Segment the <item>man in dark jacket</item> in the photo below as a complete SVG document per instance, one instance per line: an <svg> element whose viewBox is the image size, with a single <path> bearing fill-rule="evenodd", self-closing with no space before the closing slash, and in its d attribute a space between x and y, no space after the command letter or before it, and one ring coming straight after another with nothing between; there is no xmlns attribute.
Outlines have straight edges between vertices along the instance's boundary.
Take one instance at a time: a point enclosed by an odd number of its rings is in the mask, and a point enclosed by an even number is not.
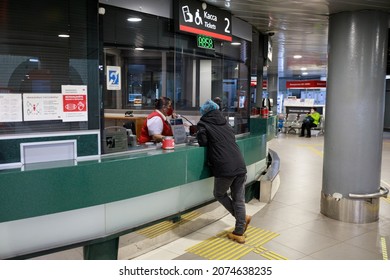
<svg viewBox="0 0 390 280"><path fill-rule="evenodd" d="M234 132L232 128L221 113L217 104L211 100L207 100L202 106L200 110L202 116L197 125L197 137L199 145L207 148L208 163L212 171L215 178L214 185L214 197L236 218L235 228L233 232L228 234L228 238L236 241L239 243L245 243L245 238L244 234L252 217L246 214L245 203L245 197L246 165L243 157L235 140ZM227 193L230 187L230 197Z"/></svg>

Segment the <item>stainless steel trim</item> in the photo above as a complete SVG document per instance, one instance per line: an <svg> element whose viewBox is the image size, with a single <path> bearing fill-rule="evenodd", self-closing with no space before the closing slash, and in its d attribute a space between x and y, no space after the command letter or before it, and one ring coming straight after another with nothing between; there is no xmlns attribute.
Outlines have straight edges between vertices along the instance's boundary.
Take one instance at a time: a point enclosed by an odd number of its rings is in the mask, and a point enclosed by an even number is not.
<svg viewBox="0 0 390 280"><path fill-rule="evenodd" d="M324 215L330 218L344 222L355 223L359 223L357 224L376 222L379 218L379 207L380 201L379 197L373 198L358 199L354 199L347 197L334 197L333 195L321 193L321 208L320 212Z"/></svg>
<svg viewBox="0 0 390 280"><path fill-rule="evenodd" d="M380 186L379 188L379 192L370 194L351 194L350 192L349 197L352 198L362 198L360 199L375 198L386 197L390 190L385 187Z"/></svg>

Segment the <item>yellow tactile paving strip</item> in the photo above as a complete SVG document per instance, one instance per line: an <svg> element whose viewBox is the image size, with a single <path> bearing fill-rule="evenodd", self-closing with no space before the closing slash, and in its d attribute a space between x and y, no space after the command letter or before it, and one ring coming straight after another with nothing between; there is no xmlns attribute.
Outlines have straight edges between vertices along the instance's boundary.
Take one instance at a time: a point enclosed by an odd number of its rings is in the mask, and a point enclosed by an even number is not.
<svg viewBox="0 0 390 280"><path fill-rule="evenodd" d="M386 239L385 237L381 237L381 246L382 250L383 260L388 260L388 253L387 248Z"/></svg>
<svg viewBox="0 0 390 280"><path fill-rule="evenodd" d="M179 226L184 224L192 220L193 220L201 215L201 213L194 211L189 213L188 213L181 216L181 220L177 222L167 221L162 222L146 228L137 231L137 233L145 236L151 239L161 235L174 229Z"/></svg>
<svg viewBox="0 0 390 280"><path fill-rule="evenodd" d="M258 254L270 260L286 260L288 259L276 253L265 248L261 246L257 248L253 252Z"/></svg>
<svg viewBox="0 0 390 280"><path fill-rule="evenodd" d="M186 250L186 251L191 252L209 260L236 260L249 253L252 249L252 248L239 244L230 240L226 236L227 231L225 234L225 238L215 236L208 239Z"/></svg>
<svg viewBox="0 0 390 280"><path fill-rule="evenodd" d="M210 238L187 249L186 251L193 253L201 257L211 260L237 260L244 256L250 252L256 253L268 259L279 260L286 259L286 258L278 254L268 250L261 246L263 245L279 235L279 234L266 230L250 226L249 226L245 234L246 238L246 242L244 244L240 244L227 238L227 233L231 232L233 228L227 231L224 231Z"/></svg>

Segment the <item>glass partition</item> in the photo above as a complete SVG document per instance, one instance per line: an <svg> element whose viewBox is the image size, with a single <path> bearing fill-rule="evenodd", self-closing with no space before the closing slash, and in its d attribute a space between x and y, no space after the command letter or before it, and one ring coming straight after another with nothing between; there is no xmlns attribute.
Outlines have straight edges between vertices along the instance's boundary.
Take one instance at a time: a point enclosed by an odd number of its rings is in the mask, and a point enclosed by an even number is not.
<svg viewBox="0 0 390 280"><path fill-rule="evenodd" d="M95 117L98 113L98 46L97 9L96 2L89 0L81 0L53 1L45 0L32 2L25 0L4 2L0 7L1 20L0 35L0 134L16 134L95 129L99 129L99 120ZM88 102L88 107L84 106L87 102L83 99L84 112L83 119L64 119L65 105L62 106L62 85L71 85L84 86L87 90L86 98Z"/></svg>
<svg viewBox="0 0 390 280"><path fill-rule="evenodd" d="M237 134L248 132L249 106L250 106L249 93L250 78L249 74L251 46L250 42L234 37L235 44L215 40L215 48L211 50L197 47L196 36L174 33L172 20L151 15L143 14L123 9L106 6L104 33L104 66L120 66L122 81L120 90L109 90L107 88L103 91L105 112L122 112L130 111L135 115L148 115L154 108L154 99L162 96L166 96L172 99L176 112L196 122L200 117L199 108L208 99L214 99L218 97L221 101L221 109L223 113L233 126ZM125 20L131 15L141 17L142 21L136 23L120 22Z"/></svg>

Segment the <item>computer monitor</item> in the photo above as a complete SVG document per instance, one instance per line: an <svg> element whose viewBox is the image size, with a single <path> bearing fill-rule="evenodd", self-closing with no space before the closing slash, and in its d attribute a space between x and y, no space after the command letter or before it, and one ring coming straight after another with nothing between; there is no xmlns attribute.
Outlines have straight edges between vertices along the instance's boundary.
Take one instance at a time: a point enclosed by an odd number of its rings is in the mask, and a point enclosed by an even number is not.
<svg viewBox="0 0 390 280"><path fill-rule="evenodd" d="M171 125L183 125L183 119L179 118L175 118L177 119L171 119L170 122Z"/></svg>

